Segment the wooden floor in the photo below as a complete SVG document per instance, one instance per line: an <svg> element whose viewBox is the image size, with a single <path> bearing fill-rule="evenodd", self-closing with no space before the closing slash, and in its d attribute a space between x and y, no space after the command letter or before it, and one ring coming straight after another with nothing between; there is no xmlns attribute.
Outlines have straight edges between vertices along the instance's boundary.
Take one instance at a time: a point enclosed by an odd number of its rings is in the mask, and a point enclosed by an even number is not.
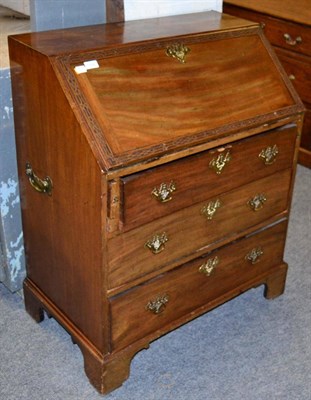
<svg viewBox="0 0 311 400"><path fill-rule="evenodd" d="M30 31L30 21L29 17L23 15L13 11L7 8L0 6L0 68L5 68L9 67L8 49L7 42L7 36L10 34L25 32Z"/></svg>

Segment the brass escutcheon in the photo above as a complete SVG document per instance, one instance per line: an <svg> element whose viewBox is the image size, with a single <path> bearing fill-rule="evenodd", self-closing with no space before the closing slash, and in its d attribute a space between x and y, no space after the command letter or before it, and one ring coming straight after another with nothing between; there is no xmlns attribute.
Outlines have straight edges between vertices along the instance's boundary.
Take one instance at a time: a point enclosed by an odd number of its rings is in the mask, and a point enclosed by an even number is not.
<svg viewBox="0 0 311 400"><path fill-rule="evenodd" d="M161 252L165 249L165 244L168 240L168 238L165 232L161 233L163 234L156 234L149 240L145 243L145 247L149 249L153 254L157 254Z"/></svg>
<svg viewBox="0 0 311 400"><path fill-rule="evenodd" d="M47 176L43 179L40 179L33 171L31 164L27 161L25 171L31 185L35 190L41 193L47 194L47 195L51 196L53 185L51 178Z"/></svg>
<svg viewBox="0 0 311 400"><path fill-rule="evenodd" d="M199 272L200 272L206 275L206 276L210 276L215 267L219 264L219 259L216 255L216 257L209 259L203 264L199 267Z"/></svg>
<svg viewBox="0 0 311 400"><path fill-rule="evenodd" d="M166 55L173 58L177 59L180 63L185 63L186 61L186 56L189 51L190 53L190 49L188 47L181 43L177 43L170 46L166 49Z"/></svg>
<svg viewBox="0 0 311 400"><path fill-rule="evenodd" d="M209 220L211 220L214 216L217 210L221 205L221 203L219 199L214 200L216 201L211 201L207 204L201 209L201 214L202 214Z"/></svg>
<svg viewBox="0 0 311 400"><path fill-rule="evenodd" d="M172 180L169 184L163 183L157 188L157 187L154 188L151 193L159 202L164 203L169 201L172 200L172 194L176 189L176 185Z"/></svg>
<svg viewBox="0 0 311 400"><path fill-rule="evenodd" d="M230 162L231 158L230 150L225 153L221 153L216 157L211 160L209 164L210 168L214 169L217 175L221 174L225 166Z"/></svg>
<svg viewBox="0 0 311 400"><path fill-rule="evenodd" d="M264 164L266 165L270 165L274 163L279 152L277 145L272 145L274 146L269 146L264 149L259 153L258 157L263 160Z"/></svg>
<svg viewBox="0 0 311 400"><path fill-rule="evenodd" d="M164 311L165 307L169 300L169 296L166 294L158 296L155 300L153 300L149 301L145 307L146 311L150 311L155 314L158 314Z"/></svg>
<svg viewBox="0 0 311 400"><path fill-rule="evenodd" d="M267 201L267 199L265 195L261 193L262 194L257 194L251 199L247 202L247 203L253 211L257 211L261 209L266 201Z"/></svg>
<svg viewBox="0 0 311 400"><path fill-rule="evenodd" d="M251 264L255 264L260 261L260 258L264 253L261 247L256 247L258 248L253 248L245 257L246 261L247 259Z"/></svg>

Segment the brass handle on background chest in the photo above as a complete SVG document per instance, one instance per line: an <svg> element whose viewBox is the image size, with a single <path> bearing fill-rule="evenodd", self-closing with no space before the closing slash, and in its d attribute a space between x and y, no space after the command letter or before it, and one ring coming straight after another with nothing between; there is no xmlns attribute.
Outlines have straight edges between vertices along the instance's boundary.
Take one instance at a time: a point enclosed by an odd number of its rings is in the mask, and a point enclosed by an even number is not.
<svg viewBox="0 0 311 400"><path fill-rule="evenodd" d="M226 165L227 166L231 159L231 156L230 151L225 152L227 153L221 153L216 157L211 160L209 164L210 168L214 169L214 170L218 175L222 173L222 172Z"/></svg>
<svg viewBox="0 0 311 400"><path fill-rule="evenodd" d="M201 209L201 214L202 214L209 220L213 219L214 216L217 210L221 205L221 203L219 199L214 200L216 201L211 201L207 204Z"/></svg>
<svg viewBox="0 0 311 400"><path fill-rule="evenodd" d="M199 267L199 272L200 272L207 276L210 276L212 272L219 263L219 259L216 255L216 257L208 259L206 262Z"/></svg>
<svg viewBox="0 0 311 400"><path fill-rule="evenodd" d="M34 172L30 163L26 163L26 171L25 171L31 185L35 190L41 193L47 194L47 195L51 196L53 185L51 178L47 176L43 179L40 179Z"/></svg>
<svg viewBox="0 0 311 400"><path fill-rule="evenodd" d="M290 34L286 33L284 34L284 38L287 44L291 46L296 46L298 44L302 43L302 39L301 36L298 36L294 39L292 38Z"/></svg>
<svg viewBox="0 0 311 400"><path fill-rule="evenodd" d="M181 43L176 43L174 44L173 44L166 49L166 55L173 58L177 59L180 63L184 64L186 61L186 56L189 51L190 53L190 49L188 47Z"/></svg>
<svg viewBox="0 0 311 400"><path fill-rule="evenodd" d="M263 161L265 165L272 165L276 160L277 156L279 152L277 145L272 145L274 146L269 146L263 149L262 150L259 154L258 157Z"/></svg>
<svg viewBox="0 0 311 400"><path fill-rule="evenodd" d="M245 259L251 263L252 265L258 263L260 260L260 258L264 253L261 247L256 247L258 248L253 248L245 257Z"/></svg>
<svg viewBox="0 0 311 400"><path fill-rule="evenodd" d="M165 183L161 183L159 187L155 187L152 191L151 193L159 202L164 203L169 201L173 199L172 194L175 190L176 192L176 185L172 180L169 184Z"/></svg>
<svg viewBox="0 0 311 400"><path fill-rule="evenodd" d="M169 300L169 296L166 294L159 296L154 300L149 301L146 306L145 309L155 314L159 314L164 311L165 307Z"/></svg>
<svg viewBox="0 0 311 400"><path fill-rule="evenodd" d="M168 240L168 238L165 232L164 232L160 234L155 234L152 238L145 243L145 248L148 248L153 254L157 254L161 252L165 249L165 244Z"/></svg>
<svg viewBox="0 0 311 400"><path fill-rule="evenodd" d="M261 209L262 208L264 204L267 200L266 196L264 194L260 193L261 194L256 194L253 198L248 201L247 203L249 206L253 211L257 211Z"/></svg>

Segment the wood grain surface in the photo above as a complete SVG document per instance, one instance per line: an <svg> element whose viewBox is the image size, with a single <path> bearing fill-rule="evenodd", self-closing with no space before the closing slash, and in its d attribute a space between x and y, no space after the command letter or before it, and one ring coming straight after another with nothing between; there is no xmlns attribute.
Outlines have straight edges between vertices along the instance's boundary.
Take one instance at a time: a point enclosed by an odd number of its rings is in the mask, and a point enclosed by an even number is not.
<svg viewBox="0 0 311 400"><path fill-rule="evenodd" d="M243 120L247 120L270 112L291 106L295 103L290 94L285 88L274 65L267 61L268 53L257 35L223 40L213 40L196 44L187 44L190 50L185 65L166 55L166 49L151 51L112 58L98 59L100 67L77 76L87 100L92 107L113 153L118 155L140 148L144 148L161 144L183 137L193 135Z"/></svg>
<svg viewBox="0 0 311 400"><path fill-rule="evenodd" d="M282 223L249 238L218 250L166 275L134 289L121 296L111 299L112 321L112 340L114 348L122 348L147 334L169 324L176 319L189 313L210 300L218 297L268 269L279 265L282 261L286 224ZM168 295L168 302L159 314L155 314L145 308L148 303L164 295ZM199 271L200 266L210 259L213 259L218 256L219 262L209 277ZM259 261L255 264L251 264L245 257L253 248L258 248L259 245L264 253Z"/></svg>
<svg viewBox="0 0 311 400"><path fill-rule="evenodd" d="M243 18L260 23L264 28L264 33L275 49L293 85L301 97L307 110L305 124L302 133L302 137L299 155L299 163L311 168L311 140L310 117L311 109L310 94L311 70L310 72L311 58L311 3L307 0L303 0L298 3L293 0L286 0L281 2L276 0L268 1L267 0L261 1L229 0L224 2L223 6L224 12Z"/></svg>
<svg viewBox="0 0 311 400"><path fill-rule="evenodd" d="M140 173L131 175L121 179L122 210L120 210L122 226L122 231L124 232L180 209L202 201L208 196L214 196L276 172L290 167L292 163L293 151L297 133L295 125L283 129L279 129L247 139L240 141L205 152ZM177 189L172 193L172 200L162 203L152 194L153 188L159 188L162 183L170 184L172 181ZM275 162L270 165L265 165L259 155L263 149L278 147L278 154ZM229 153L230 159L219 175L210 167L210 163L222 155L224 156Z"/></svg>
<svg viewBox="0 0 311 400"><path fill-rule="evenodd" d="M238 234L242 235L244 230L279 214L287 209L287 199L290 186L291 174L291 168L228 192L212 198L206 197L206 201L181 210L148 224L112 238L108 241L109 279L109 288L118 287L140 276L145 275L173 261L205 247L227 236ZM155 235L165 232L169 240L165 246L165 250L158 254L153 254L144 244ZM265 194L267 202L262 209L256 212L250 209L247 202L259 193ZM211 201L216 201L218 198L221 204L214 216L210 221L201 213L202 208Z"/></svg>
<svg viewBox="0 0 311 400"><path fill-rule="evenodd" d="M310 0L299 0L299 3L295 0L259 0L261 1L253 0L225 0L225 4L233 5L259 12L277 17L286 19L290 21L293 21L307 25L311 26L311 15ZM223 10L227 13L226 9Z"/></svg>

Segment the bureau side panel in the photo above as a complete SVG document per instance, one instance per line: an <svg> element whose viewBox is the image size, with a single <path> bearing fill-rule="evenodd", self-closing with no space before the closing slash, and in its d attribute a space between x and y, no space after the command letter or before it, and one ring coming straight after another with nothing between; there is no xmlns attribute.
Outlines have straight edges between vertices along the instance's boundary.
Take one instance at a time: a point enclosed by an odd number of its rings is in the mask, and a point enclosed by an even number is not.
<svg viewBox="0 0 311 400"><path fill-rule="evenodd" d="M49 59L11 39L10 47L18 161L28 280L48 299L59 314L65 316L70 323L99 349L103 350L102 319L102 265L101 252L102 248L101 201L101 172L70 106L56 78ZM30 162L34 172L42 180L48 175L54 183L51 196L37 192L31 186L25 173L25 164Z"/></svg>

